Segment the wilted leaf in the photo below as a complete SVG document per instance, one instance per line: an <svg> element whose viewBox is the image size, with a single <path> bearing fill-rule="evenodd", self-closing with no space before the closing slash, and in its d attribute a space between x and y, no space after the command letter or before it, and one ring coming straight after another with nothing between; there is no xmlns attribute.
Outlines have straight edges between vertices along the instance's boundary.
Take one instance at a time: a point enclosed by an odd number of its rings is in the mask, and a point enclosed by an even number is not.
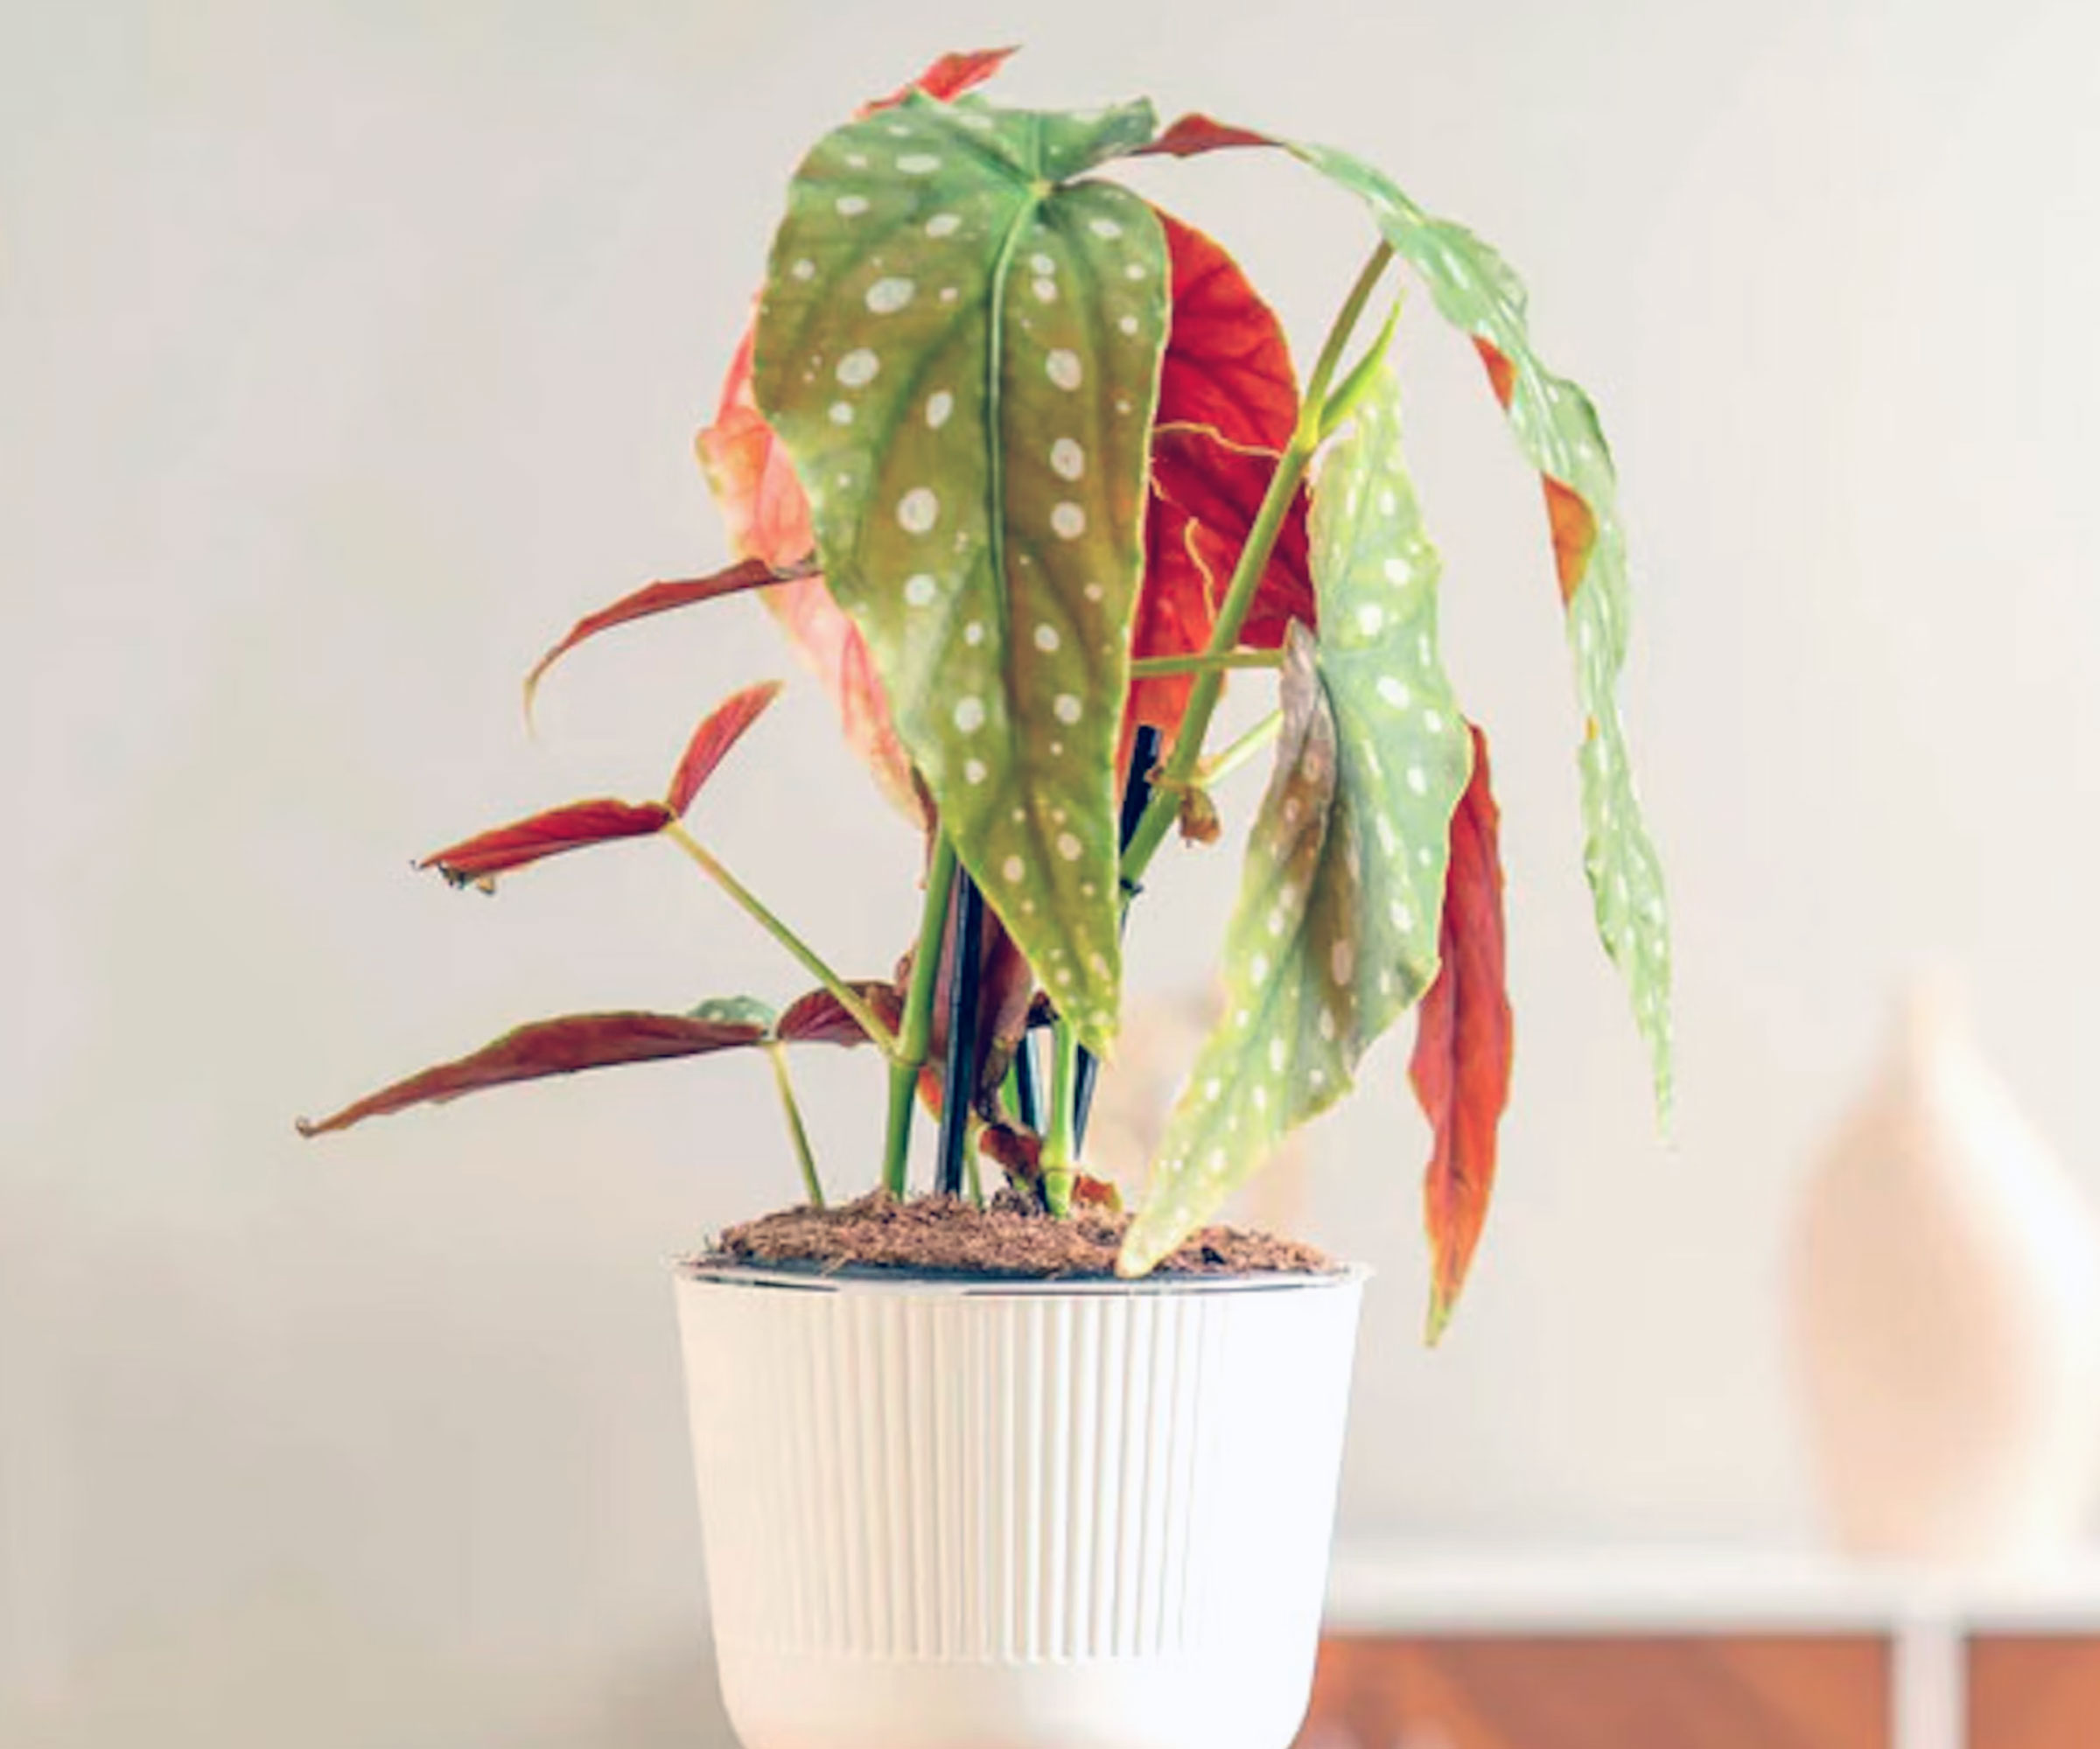
<svg viewBox="0 0 2100 1749"><path fill-rule="evenodd" d="M743 689L724 701L704 717L691 737L667 793L666 804L675 816L682 816L727 752L780 693L781 682L767 681Z"/></svg>
<svg viewBox="0 0 2100 1749"><path fill-rule="evenodd" d="M1350 1087L1360 1056L1434 977L1450 820L1468 777L1470 745L1436 647L1438 557L1424 532L1401 448L1397 381L1382 368L1358 411L1356 425L1331 451L1314 492L1311 534L1322 628L1318 643L1301 626L1289 634L1281 689L1284 720L1274 775L1251 831L1225 955L1225 1009L1169 1122L1148 1195L1126 1241L1119 1268L1140 1275L1167 1254L1265 1159L1286 1132L1329 1106Z"/></svg>
<svg viewBox="0 0 2100 1749"><path fill-rule="evenodd" d="M386 1115L420 1104L442 1103L487 1088L613 1066L716 1053L761 1042L767 1029L756 1022L645 1012L615 1012L574 1016L523 1025L467 1056L424 1071L381 1089L319 1122L298 1120L298 1133L310 1137L345 1129L368 1117Z"/></svg>
<svg viewBox="0 0 2100 1749"><path fill-rule="evenodd" d="M1473 726L1474 761L1471 780L1452 820L1450 865L1440 929L1441 966L1420 1005L1410 1077L1436 1137L1424 1183L1424 1220L1432 1252L1432 1298L1428 1328L1432 1342L1442 1334L1460 1292L1483 1226L1495 1174L1498 1125L1509 1095L1513 1032L1506 987L1502 870L1499 855L1499 814L1491 792L1488 754L1485 737Z"/></svg>
<svg viewBox="0 0 2100 1749"><path fill-rule="evenodd" d="M1191 785L1181 792L1179 803L1178 825L1180 836L1186 842L1205 844L1215 843L1221 836L1222 822L1214 802L1208 791Z"/></svg>
<svg viewBox="0 0 2100 1749"><path fill-rule="evenodd" d="M417 868L436 868L452 885L491 885L496 876L552 857L595 844L656 834L676 816L660 802L635 804L612 799L595 799L554 808L468 838L420 859Z"/></svg>
<svg viewBox="0 0 2100 1749"><path fill-rule="evenodd" d="M580 620L535 665L525 682L525 706L529 717L540 682L555 663L582 643L604 632L654 615L749 590L777 586L814 576L814 562L808 560L778 569L760 559L746 559L710 576L698 578L653 582Z"/></svg>
<svg viewBox="0 0 2100 1749"><path fill-rule="evenodd" d="M1423 278L1441 315L1474 340L1521 448L1544 478L1558 581L1567 612L1585 727L1578 755L1586 835L1585 864L1602 944L1628 980L1635 1019L1649 1050L1659 1109L1666 1120L1671 1096L1670 951L1660 861L1643 821L1632 777L1615 689L1626 654L1630 605L1624 538L1618 519L1615 470L1593 406L1580 387L1549 370L1530 347L1525 289L1498 253L1461 226L1429 215L1378 170L1345 151L1278 140L1190 115L1175 123L1151 148L1183 156L1227 146L1278 144L1366 201L1381 234Z"/></svg>
<svg viewBox="0 0 2100 1749"><path fill-rule="evenodd" d="M811 493L819 552L834 594L863 629L906 748L928 785L962 862L1092 1048L1112 1040L1119 998L1115 763L1141 552L1145 448L1167 312L1165 251L1158 220L1138 198L1082 173L1152 135L1150 106L1135 104L1086 118L918 100L828 135L800 167L775 245L756 353L756 395Z"/></svg>

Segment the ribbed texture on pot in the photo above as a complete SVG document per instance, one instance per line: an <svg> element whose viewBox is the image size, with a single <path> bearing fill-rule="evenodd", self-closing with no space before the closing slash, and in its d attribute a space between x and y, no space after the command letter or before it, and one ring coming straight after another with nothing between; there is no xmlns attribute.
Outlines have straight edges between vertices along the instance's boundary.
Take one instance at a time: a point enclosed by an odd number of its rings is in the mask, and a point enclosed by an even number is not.
<svg viewBox="0 0 2100 1749"><path fill-rule="evenodd" d="M1306 1511L1306 1480L1278 1470L1291 1446L1261 1436L1250 1420L1291 1415L1307 1390L1330 1397L1347 1387L1347 1331L1337 1361L1293 1337L1306 1313L1353 1288L1333 1291L984 1296L814 1291L685 1284L689 1366L718 1635L778 1651L914 1661L1085 1660L1180 1655L1205 1642L1219 1599L1206 1580L1221 1508L1237 1519L1232 1549L1260 1557L1264 1537L1246 1514L1289 1517ZM1313 1519L1331 1515L1334 1455L1310 1452ZM1221 1375L1231 1370L1235 1402L1217 1401ZM1264 1586L1289 1578L1268 1563Z"/></svg>

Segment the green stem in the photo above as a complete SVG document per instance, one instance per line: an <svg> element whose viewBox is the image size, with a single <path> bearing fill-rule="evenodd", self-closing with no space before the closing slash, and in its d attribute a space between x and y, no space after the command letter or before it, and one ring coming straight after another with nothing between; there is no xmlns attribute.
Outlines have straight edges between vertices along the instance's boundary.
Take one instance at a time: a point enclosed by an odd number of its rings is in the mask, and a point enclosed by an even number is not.
<svg viewBox="0 0 2100 1749"><path fill-rule="evenodd" d="M1283 658L1280 650L1233 650L1221 654L1203 654L1137 659L1130 665L1133 678L1155 678L1220 671L1281 668Z"/></svg>
<svg viewBox="0 0 2100 1749"><path fill-rule="evenodd" d="M1061 1219L1069 1214L1075 1170L1074 1116L1079 1051L1078 1031L1060 1018L1054 1025L1049 1126L1041 1155L1044 1200L1051 1215Z"/></svg>
<svg viewBox="0 0 2100 1749"><path fill-rule="evenodd" d="M901 1200L906 1193L909 1144L917 1080L930 1051L932 1012L942 943L956 864L956 849L945 832L938 832L927 876L921 924L905 1001L900 1032L892 1053L883 1173L884 1185L892 1197Z"/></svg>
<svg viewBox="0 0 2100 1749"><path fill-rule="evenodd" d="M1233 651L1297 489L1321 437L1326 395L1350 335L1394 252L1389 243L1381 242L1362 269L1330 331L1307 385L1293 437L1281 455L1216 618L1206 656L1221 657ZM1223 669L1209 668L1197 675L1174 746L1151 801L1124 854L1120 872L1126 889L1138 885L1172 827L1179 808L1180 792L1186 787L1200 758L1204 738L1222 691Z"/></svg>
<svg viewBox="0 0 2100 1749"><path fill-rule="evenodd" d="M765 929L832 995L872 1042L886 1054L894 1055L898 1042L895 1036L853 988L710 853L676 821L664 826L662 832L693 860L726 894Z"/></svg>
<svg viewBox="0 0 2100 1749"><path fill-rule="evenodd" d="M1194 775L1198 785L1208 788L1232 773L1277 738L1282 727L1281 710L1270 711L1249 730L1219 752L1200 761Z"/></svg>
<svg viewBox="0 0 2100 1749"><path fill-rule="evenodd" d="M785 1047L776 1043L766 1047L810 1206L820 1210L826 1207L826 1202L803 1118L792 1085Z"/></svg>

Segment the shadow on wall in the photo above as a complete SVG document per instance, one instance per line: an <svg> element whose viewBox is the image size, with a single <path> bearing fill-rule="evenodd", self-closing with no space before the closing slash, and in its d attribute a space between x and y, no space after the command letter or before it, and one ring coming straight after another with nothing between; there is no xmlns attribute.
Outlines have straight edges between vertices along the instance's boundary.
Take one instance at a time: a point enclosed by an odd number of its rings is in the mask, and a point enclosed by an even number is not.
<svg viewBox="0 0 2100 1749"><path fill-rule="evenodd" d="M159 1749L367 1749L382 1741L394 1749L734 1749L719 1700L711 1652L700 1634L689 1644L594 1655L565 1671L558 1656L484 1662L439 1658L383 1622L290 1584L211 1613L191 1615L113 1645L69 1674L63 1700L0 1708L0 1743L46 1749L85 1749L149 1732Z"/></svg>

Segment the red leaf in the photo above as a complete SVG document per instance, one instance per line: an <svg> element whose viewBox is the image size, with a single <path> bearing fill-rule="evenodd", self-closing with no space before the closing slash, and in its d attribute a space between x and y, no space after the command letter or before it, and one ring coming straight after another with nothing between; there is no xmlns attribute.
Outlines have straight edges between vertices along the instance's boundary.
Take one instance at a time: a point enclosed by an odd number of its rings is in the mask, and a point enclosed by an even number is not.
<svg viewBox="0 0 2100 1749"><path fill-rule="evenodd" d="M774 680L744 689L719 704L702 721L692 736L669 786L665 803L674 816L682 816L726 753L780 694L783 683Z"/></svg>
<svg viewBox="0 0 2100 1749"><path fill-rule="evenodd" d="M1232 445L1205 428L1175 424L1156 430L1152 453L1153 500L1148 528L1147 575L1133 637L1133 654L1139 658L1193 654L1206 648L1235 567L1278 462L1273 451ZM1307 500L1302 489L1293 500L1237 641L1244 647L1277 648L1292 619L1315 626L1318 610L1310 571ZM1191 682L1180 675L1133 685L1131 721L1154 724L1171 735L1178 727Z"/></svg>
<svg viewBox="0 0 2100 1749"><path fill-rule="evenodd" d="M779 570L760 559L746 559L709 577L649 584L580 620L538 661L525 682L525 706L529 717L539 682L550 668L565 654L599 633L662 612L755 588L762 588L802 579L814 575L814 562L807 558Z"/></svg>
<svg viewBox="0 0 2100 1749"><path fill-rule="evenodd" d="M1256 293L1237 263L1214 239L1156 207L1168 244L1172 305L1167 342L1162 363L1158 424L1204 424L1231 443L1279 451L1291 440L1299 411L1298 388L1284 330L1271 309Z"/></svg>
<svg viewBox="0 0 2100 1749"><path fill-rule="evenodd" d="M1228 508L1231 489L1200 485L1198 474L1234 466L1228 449L1278 452L1291 440L1298 416L1298 394L1282 325L1229 255L1215 241L1166 213L1158 211L1170 253L1172 311L1162 374L1153 460L1155 486L1148 511L1146 572L1137 610L1132 648L1138 659L1194 654L1207 647L1224 589L1253 514ZM1303 500L1284 538L1296 541L1303 588L1272 568L1240 641L1272 648L1292 612L1311 622L1310 583L1303 570ZM1156 724L1170 736L1180 725L1193 680L1175 676L1137 681L1132 687L1127 723ZM1224 524L1192 548L1191 512L1204 519L1206 508ZM1255 507L1269 477L1264 471L1256 489Z"/></svg>
<svg viewBox="0 0 2100 1749"><path fill-rule="evenodd" d="M1152 142L1132 155L1161 155L1185 157L1234 147L1273 146L1278 143L1270 136L1228 123L1199 113L1190 113L1177 119Z"/></svg>
<svg viewBox="0 0 2100 1749"><path fill-rule="evenodd" d="M1542 475L1560 593L1564 606L1571 603L1586 571L1598 532L1595 514L1583 497L1550 475Z"/></svg>
<svg viewBox="0 0 2100 1749"><path fill-rule="evenodd" d="M656 834L676 816L661 802L634 804L607 798L567 805L485 832L425 857L416 866L435 867L454 885L492 883L495 876L551 857L600 843Z"/></svg>
<svg viewBox="0 0 2100 1749"><path fill-rule="evenodd" d="M864 105L856 119L901 103L914 89L938 100L947 101L992 77L1018 50L1017 45L996 49L948 52L939 57L914 80L887 95Z"/></svg>
<svg viewBox="0 0 2100 1749"><path fill-rule="evenodd" d="M388 1086L316 1123L301 1118L296 1126L302 1136L312 1137L347 1128L368 1117L393 1113L419 1104L444 1102L484 1088L612 1066L710 1053L757 1044L766 1036L763 1026L646 1012L616 1012L568 1017L522 1025L466 1057L436 1067Z"/></svg>
<svg viewBox="0 0 2100 1749"><path fill-rule="evenodd" d="M752 386L752 331L747 329L725 379L716 420L697 438L699 458L737 551L784 570L815 549L808 504L785 450L756 408ZM812 574L765 591L761 598L834 703L849 747L866 763L886 796L915 824L924 825L925 815L864 639L858 628L836 602L821 576Z"/></svg>
<svg viewBox="0 0 2100 1749"><path fill-rule="evenodd" d="M784 1043L823 1043L849 1047L868 1042L867 1034L830 990L819 988L797 999L781 1015L774 1029L775 1037ZM900 1025L903 1003L898 986L882 980L856 982L851 988L893 1032Z"/></svg>
<svg viewBox="0 0 2100 1749"><path fill-rule="evenodd" d="M1154 487L1160 497L1191 519L1193 554L1208 572L1208 588L1221 602L1280 458L1271 451L1235 445L1199 427L1164 428L1155 435L1152 465ZM1239 637L1242 647L1278 648L1292 619L1315 627L1317 605L1310 564L1306 493L1300 487L1280 528L1268 566Z"/></svg>
<svg viewBox="0 0 2100 1749"><path fill-rule="evenodd" d="M1464 1283L1482 1228L1495 1173L1498 1123L1508 1100L1513 1040L1511 1013L1506 993L1502 879L1499 854L1499 812L1492 795L1487 742L1478 727L1470 725L1475 753L1472 778L1453 815L1438 975L1422 1000L1410 1078L1436 1135L1424 1186L1425 1223L1432 1251L1431 1341L1441 1336Z"/></svg>

